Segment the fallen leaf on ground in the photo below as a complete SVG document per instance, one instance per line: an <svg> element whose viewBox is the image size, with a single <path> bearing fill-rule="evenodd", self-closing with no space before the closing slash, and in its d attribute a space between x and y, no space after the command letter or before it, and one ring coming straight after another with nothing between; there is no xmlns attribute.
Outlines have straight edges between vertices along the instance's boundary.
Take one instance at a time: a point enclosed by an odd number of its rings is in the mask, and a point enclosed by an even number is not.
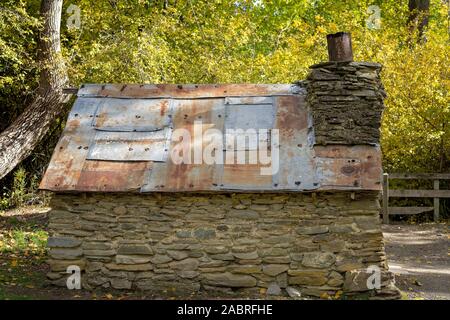
<svg viewBox="0 0 450 320"><path fill-rule="evenodd" d="M322 299L328 299L329 297L328 293L324 292L320 297Z"/></svg>

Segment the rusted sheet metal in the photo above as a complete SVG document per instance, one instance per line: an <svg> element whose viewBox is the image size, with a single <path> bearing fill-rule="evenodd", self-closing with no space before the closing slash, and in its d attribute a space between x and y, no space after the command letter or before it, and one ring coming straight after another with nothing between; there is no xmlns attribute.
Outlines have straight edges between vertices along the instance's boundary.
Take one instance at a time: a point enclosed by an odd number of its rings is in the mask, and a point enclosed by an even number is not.
<svg viewBox="0 0 450 320"><path fill-rule="evenodd" d="M263 144L269 146L270 146L270 142L271 130L262 131L260 130L244 130L238 131L231 132L224 134L224 148L226 151L230 151L237 150L235 151L254 150L258 150Z"/></svg>
<svg viewBox="0 0 450 320"><path fill-rule="evenodd" d="M226 161L224 165L220 167L221 171L218 171L218 178L220 189L225 190L272 190L272 175L265 173L263 168L268 167L256 160L254 164L249 158L251 151L241 150L237 150L235 151L226 151L225 157L226 159L230 156L226 153L230 153L233 161Z"/></svg>
<svg viewBox="0 0 450 320"><path fill-rule="evenodd" d="M141 189L141 192L150 192L154 191L163 192L174 192L209 191L218 189L218 184L216 181L216 172L219 170L217 165L185 164L175 164L170 161L154 163L152 169L149 173L144 184Z"/></svg>
<svg viewBox="0 0 450 320"><path fill-rule="evenodd" d="M257 150L261 143L269 143L270 137L270 131L274 125L276 109L273 97L242 97L238 98L225 98L226 109L225 124L225 130L227 130L224 134L225 150L231 151L232 150L240 151L247 150Z"/></svg>
<svg viewBox="0 0 450 320"><path fill-rule="evenodd" d="M92 127L92 122L96 109L103 99L91 98L78 98L68 116L65 129L62 136L55 149L46 172L41 182L40 187L42 189L57 191L62 191L77 190L77 183L86 158L89 150L89 146L94 135L94 131Z"/></svg>
<svg viewBox="0 0 450 320"><path fill-rule="evenodd" d="M91 145L87 157L90 160L103 160L126 161L165 161L167 157L172 129L167 127L162 130L149 132L117 132L97 131L94 140Z"/></svg>
<svg viewBox="0 0 450 320"><path fill-rule="evenodd" d="M77 182L85 161L88 150L83 148L79 149L79 146L87 146L90 144L85 139L67 136L63 136L55 148L51 161L41 182L40 189L56 191L65 191L76 190Z"/></svg>
<svg viewBox="0 0 450 320"><path fill-rule="evenodd" d="M242 165L234 164L229 165L224 165L223 170L222 179L220 185L220 190L233 190L256 191L273 190L272 185L272 176L268 175L261 175L261 164L246 164Z"/></svg>
<svg viewBox="0 0 450 320"><path fill-rule="evenodd" d="M222 133L224 128L225 109L223 99L198 99L194 100L177 100L173 102L173 129L175 133L179 129L184 129L184 133L187 133L191 140L186 151L182 152L177 149L181 142L180 137L176 135L172 136L171 143L169 148L170 152L176 153L181 159L184 152L188 153L189 161L177 164L172 161L173 157L169 157L166 163L155 163L147 178L145 185L141 189L142 192L156 191L166 192L175 191L196 191L213 190L217 188L217 172L221 165L212 165L203 163L203 153L208 144L208 139L202 139L208 135L209 130L217 130ZM196 147L201 153L193 152Z"/></svg>
<svg viewBox="0 0 450 320"><path fill-rule="evenodd" d="M317 160L317 164L318 174L320 177L322 186L337 187L352 187L359 188L361 184L361 162L359 159L345 158L322 158L318 157Z"/></svg>
<svg viewBox="0 0 450 320"><path fill-rule="evenodd" d="M103 102L97 110L94 121L94 127L99 130L110 131L153 131L160 130L171 125L171 109L170 100L166 99L129 99L105 98Z"/></svg>
<svg viewBox="0 0 450 320"><path fill-rule="evenodd" d="M252 129L258 130L259 129L272 129L274 123L276 110L274 104L255 104L243 105L227 105L226 112L225 129L241 129L243 130Z"/></svg>
<svg viewBox="0 0 450 320"><path fill-rule="evenodd" d="M318 179L316 173L316 164L314 160L314 152L308 138L311 133L304 96L276 97L277 108L276 127L279 131L279 170L274 176L274 189L279 190L310 190L319 188Z"/></svg>
<svg viewBox="0 0 450 320"><path fill-rule="evenodd" d="M172 84L150 84L142 85L132 84L128 85L118 84L107 84L103 85L95 84L86 84L81 86L78 92L78 96L132 98L167 98L186 99L224 97L242 97L284 95L288 95L299 92L301 90L298 85L290 84L220 84L216 85L208 84L184 84L180 85Z"/></svg>
<svg viewBox="0 0 450 320"><path fill-rule="evenodd" d="M70 113L69 114L65 127L65 134L69 133L72 134L76 132L79 134L83 134L88 135L87 131L91 132L92 128L91 127L97 108L104 102L104 99L98 98L78 98L74 104Z"/></svg>
<svg viewBox="0 0 450 320"><path fill-rule="evenodd" d="M236 104L247 105L251 104L254 105L269 104L273 104L273 97L271 96L267 97L261 96L258 96L254 97L226 97L225 100L225 104L229 104L233 105Z"/></svg>
<svg viewBox="0 0 450 320"><path fill-rule="evenodd" d="M90 160L85 161L85 162L77 183L76 190L81 191L101 191L105 192L128 191L139 191L143 184L146 176L151 169L152 163L147 161L135 162L101 161Z"/></svg>
<svg viewBox="0 0 450 320"><path fill-rule="evenodd" d="M90 85L82 88L70 114L64 131L39 188L56 191L100 191L107 192L130 191L153 192L226 191L234 192L340 190L380 190L381 164L381 154L378 146L313 146L314 136L310 117L305 102L305 92L289 85L192 85L180 87L173 85L135 85L131 86L113 85ZM257 144L238 146L236 138L243 139L243 134L232 133L234 143L227 143L227 129L255 129ZM279 144L279 163L262 161L261 154L274 155ZM205 161L205 154L221 162L212 164ZM190 141L185 149L180 141L187 136ZM260 129L272 133L271 138L261 135ZM250 161L249 156L256 153L257 162ZM217 137L222 142L217 145L210 145ZM274 135L275 129L279 132L278 142ZM193 151L199 146L200 152ZM275 170L270 171L271 164Z"/></svg>
<svg viewBox="0 0 450 320"><path fill-rule="evenodd" d="M239 98L225 98L226 108L225 130L229 130L225 134L225 143L224 165L220 167L218 174L220 189L225 190L272 190L272 174L267 174L263 169L269 165L261 163L259 149L264 145L268 149L270 148L270 131L274 126L276 110L273 97L243 97ZM270 154L270 149L265 154Z"/></svg>
<svg viewBox="0 0 450 320"><path fill-rule="evenodd" d="M315 146L315 153L320 164L319 173L321 181L321 189L348 189L381 190L382 165L381 164L381 151L379 146L370 146L366 145L348 146L343 145L341 146Z"/></svg>

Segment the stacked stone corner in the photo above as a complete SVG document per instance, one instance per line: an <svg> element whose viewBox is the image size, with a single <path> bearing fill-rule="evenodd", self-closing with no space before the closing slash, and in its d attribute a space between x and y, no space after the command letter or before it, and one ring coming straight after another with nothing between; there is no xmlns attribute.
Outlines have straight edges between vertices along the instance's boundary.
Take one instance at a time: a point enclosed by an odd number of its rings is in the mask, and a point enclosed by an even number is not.
<svg viewBox="0 0 450 320"><path fill-rule="evenodd" d="M381 118L384 107L383 101L386 96L380 77L381 65L375 63L361 62L329 62L312 66L306 82L308 93L307 100L314 124L315 143L321 145L340 144L361 145L365 144L372 145L379 145Z"/></svg>

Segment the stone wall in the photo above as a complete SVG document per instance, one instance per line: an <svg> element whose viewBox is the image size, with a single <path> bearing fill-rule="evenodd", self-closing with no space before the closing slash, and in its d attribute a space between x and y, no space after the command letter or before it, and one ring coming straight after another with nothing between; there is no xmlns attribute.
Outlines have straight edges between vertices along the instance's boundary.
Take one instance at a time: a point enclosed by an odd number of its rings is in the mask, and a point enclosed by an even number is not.
<svg viewBox="0 0 450 320"><path fill-rule="evenodd" d="M386 266L384 247L379 221L378 192L364 192L353 194L349 192L332 193L248 194L55 194L51 204L50 222L51 236L48 241L51 271L47 276L54 285L66 285L66 268L70 265L79 265L83 271L82 282L84 288L93 289L97 287L121 289L136 289L165 292L169 295L182 295L205 292L207 296L222 295L261 297L261 294L317 296L334 295L340 291L347 295L361 294L392 297L398 295ZM366 268L371 265L381 267L382 275L382 290L368 291L366 284Z"/></svg>
<svg viewBox="0 0 450 320"><path fill-rule="evenodd" d="M383 101L386 95L380 79L381 65L376 63L360 62L327 62L312 66L306 82L308 93L307 101L313 118L316 144L379 144L381 117L384 106Z"/></svg>

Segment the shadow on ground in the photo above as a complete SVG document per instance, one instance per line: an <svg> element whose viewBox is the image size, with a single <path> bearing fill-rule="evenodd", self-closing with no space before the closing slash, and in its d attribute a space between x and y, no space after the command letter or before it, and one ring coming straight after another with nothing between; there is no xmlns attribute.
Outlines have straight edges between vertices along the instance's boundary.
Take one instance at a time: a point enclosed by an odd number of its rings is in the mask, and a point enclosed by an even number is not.
<svg viewBox="0 0 450 320"><path fill-rule="evenodd" d="M448 225L443 223L439 224L427 224L414 225L402 224L384 225L382 227L385 240L386 251L390 270L395 274L397 287L403 291L409 299L443 299L450 300L450 271L449 240Z"/></svg>

